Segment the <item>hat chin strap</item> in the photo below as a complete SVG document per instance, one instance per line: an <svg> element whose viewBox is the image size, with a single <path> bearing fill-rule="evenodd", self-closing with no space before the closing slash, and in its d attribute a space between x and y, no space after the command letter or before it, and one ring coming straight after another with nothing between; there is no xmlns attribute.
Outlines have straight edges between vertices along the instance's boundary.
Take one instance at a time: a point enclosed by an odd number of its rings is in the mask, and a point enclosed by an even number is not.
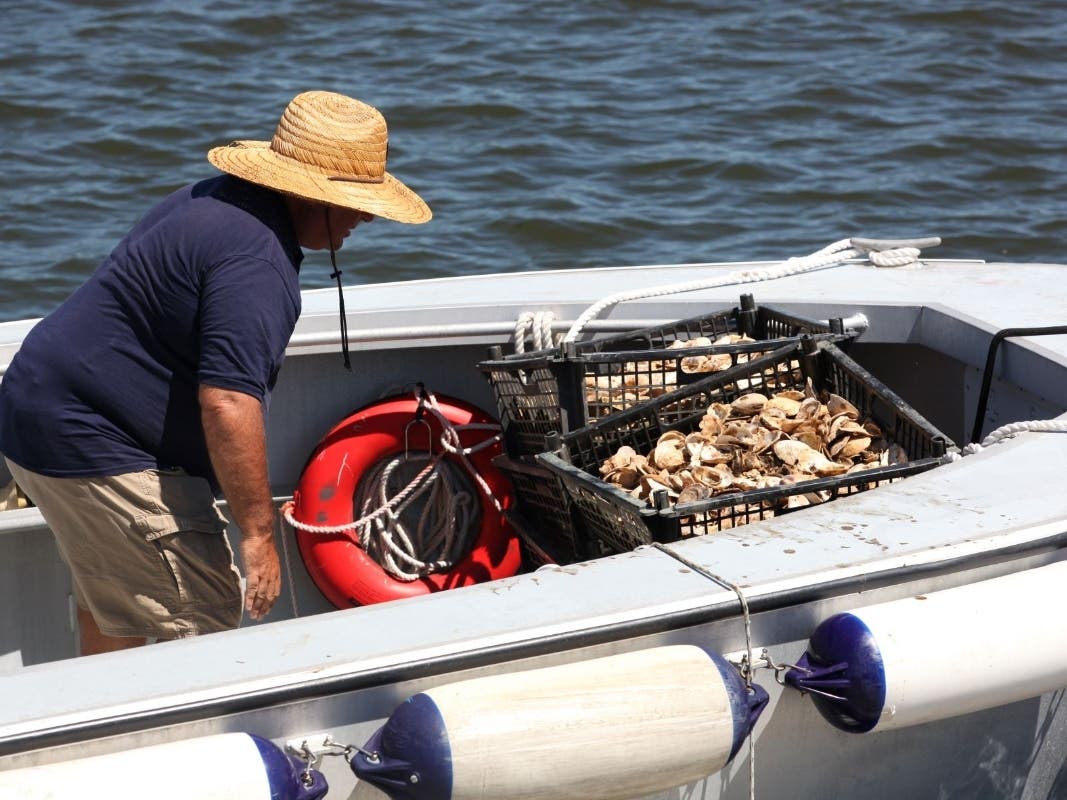
<svg viewBox="0 0 1067 800"><path fill-rule="evenodd" d="M328 237L331 263L333 270L330 277L336 280L339 298L340 327L342 351L344 366L347 370L351 371L346 311L341 278L342 272L337 266L335 249L333 243L332 230L329 217L329 206L324 204L325 225Z"/></svg>

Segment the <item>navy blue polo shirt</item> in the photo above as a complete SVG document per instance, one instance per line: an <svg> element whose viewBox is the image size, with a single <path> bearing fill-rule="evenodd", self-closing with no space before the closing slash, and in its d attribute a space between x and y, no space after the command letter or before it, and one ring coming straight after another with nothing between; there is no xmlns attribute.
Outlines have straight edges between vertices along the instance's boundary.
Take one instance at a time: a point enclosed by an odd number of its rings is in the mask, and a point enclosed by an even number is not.
<svg viewBox="0 0 1067 800"><path fill-rule="evenodd" d="M225 175L182 188L148 211L84 285L30 331L0 383L0 452L21 466L42 474L62 477L118 474L149 468L179 467L215 483L200 420L198 385L203 384L239 391L262 400L265 408L300 310L298 271L302 256L283 198L274 192Z"/></svg>

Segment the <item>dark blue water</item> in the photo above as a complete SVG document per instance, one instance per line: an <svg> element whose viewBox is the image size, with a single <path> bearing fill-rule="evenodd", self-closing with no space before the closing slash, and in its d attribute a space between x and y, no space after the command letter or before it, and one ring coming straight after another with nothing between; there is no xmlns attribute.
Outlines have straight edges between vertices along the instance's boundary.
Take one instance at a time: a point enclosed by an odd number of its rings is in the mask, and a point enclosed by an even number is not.
<svg viewBox="0 0 1067 800"><path fill-rule="evenodd" d="M350 238L340 258L348 283L518 270L715 260L772 259L804 254L845 236L941 235L943 256L1062 262L1067 256L1067 59L1067 4L838 2L742 4L683 2L350 2L294 0L266 3L155 0L151 2L35 0L4 4L0 33L0 320L44 314L79 284L149 205L181 184L216 173L203 156L210 147L241 138L268 139L286 102L299 91L316 88L345 92L382 108L390 123L390 170L426 197L436 217L423 227L376 221ZM326 258L319 253L305 262L305 288L328 285Z"/></svg>

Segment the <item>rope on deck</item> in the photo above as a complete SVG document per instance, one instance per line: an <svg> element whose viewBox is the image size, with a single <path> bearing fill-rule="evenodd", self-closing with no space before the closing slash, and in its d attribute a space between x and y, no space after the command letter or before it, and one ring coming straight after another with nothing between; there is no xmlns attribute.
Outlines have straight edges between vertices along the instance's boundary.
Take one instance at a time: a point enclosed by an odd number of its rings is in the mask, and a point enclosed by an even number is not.
<svg viewBox="0 0 1067 800"><path fill-rule="evenodd" d="M1000 427L988 434L981 443L971 443L965 446L959 453L952 451L948 454L948 460L952 462L959 461L962 457L975 454L988 447L1011 438L1020 433L1029 432L1067 432L1067 421L1059 420L1033 420L1011 423Z"/></svg>
<svg viewBox="0 0 1067 800"><path fill-rule="evenodd" d="M740 270L709 279L621 292L605 297L585 310L574 323L563 338L564 343L575 341L587 323L608 309L622 302L725 286L773 280L840 265L849 260L864 257L877 267L902 267L917 262L922 247L937 246L941 240L935 236L921 239L897 240L881 240L857 238L842 239L807 256L791 258L775 266L748 270Z"/></svg>

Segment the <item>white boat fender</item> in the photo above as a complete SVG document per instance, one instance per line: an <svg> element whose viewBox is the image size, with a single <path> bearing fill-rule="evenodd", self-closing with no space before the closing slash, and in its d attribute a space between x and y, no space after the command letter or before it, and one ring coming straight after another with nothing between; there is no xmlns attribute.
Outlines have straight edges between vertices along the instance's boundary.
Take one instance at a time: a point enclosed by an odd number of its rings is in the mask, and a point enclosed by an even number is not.
<svg viewBox="0 0 1067 800"><path fill-rule="evenodd" d="M881 731L934 721L1016 702L1067 687L1067 638L1049 632L1047 616L1034 610L1061 606L1067 581L1067 561L924 595L874 605L831 616L815 628L803 657L783 677L784 683L810 694L817 709L830 724L847 732ZM1005 668L1004 653L1027 654L1009 669Z"/></svg>
<svg viewBox="0 0 1067 800"><path fill-rule="evenodd" d="M84 758L0 772L0 800L64 800L87 797L105 796L111 800L138 800L147 797L159 800L319 800L329 791L324 776L264 738L244 733L229 733L174 742Z"/></svg>
<svg viewBox="0 0 1067 800"><path fill-rule="evenodd" d="M769 699L764 688L746 685L735 668L719 655L691 645L672 645L522 672L474 678L434 688L408 698L349 760L355 774L397 800L472 800L519 796L533 800L570 797L607 799L637 797L690 783L721 769L735 756Z"/></svg>

